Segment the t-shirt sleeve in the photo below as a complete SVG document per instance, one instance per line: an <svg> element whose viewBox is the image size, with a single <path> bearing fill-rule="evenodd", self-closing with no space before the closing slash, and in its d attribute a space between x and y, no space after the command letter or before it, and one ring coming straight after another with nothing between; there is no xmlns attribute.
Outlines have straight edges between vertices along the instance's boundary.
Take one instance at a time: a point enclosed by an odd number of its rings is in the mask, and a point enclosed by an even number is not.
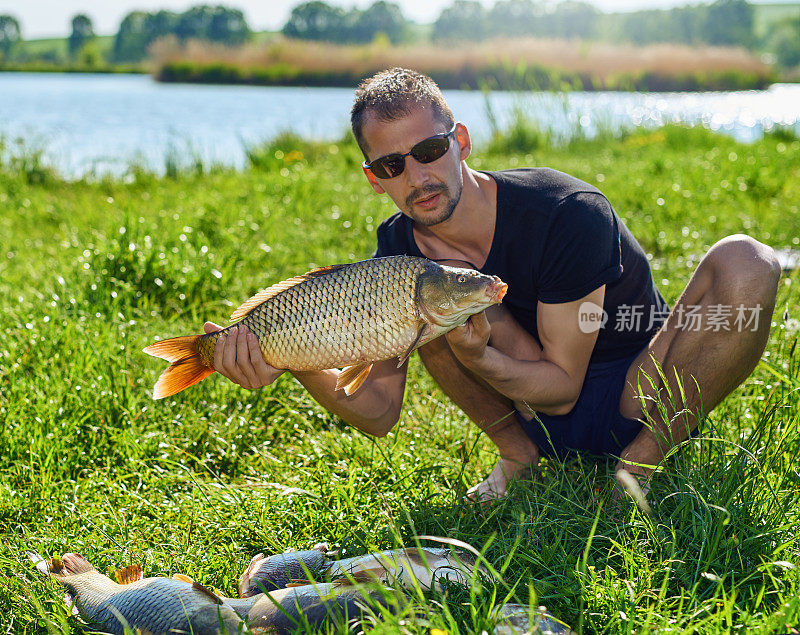
<svg viewBox="0 0 800 635"><path fill-rule="evenodd" d="M601 286L616 281L622 274L620 237L617 219L610 204L602 194L590 192L579 192L564 199L556 209L547 235L537 276L538 300L545 303L564 303L578 300Z"/></svg>

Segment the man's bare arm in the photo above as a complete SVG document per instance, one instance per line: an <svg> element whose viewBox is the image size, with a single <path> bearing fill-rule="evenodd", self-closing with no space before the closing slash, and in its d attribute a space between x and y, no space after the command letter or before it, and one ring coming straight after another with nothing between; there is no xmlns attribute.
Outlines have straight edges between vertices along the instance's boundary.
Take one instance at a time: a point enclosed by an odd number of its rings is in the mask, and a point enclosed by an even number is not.
<svg viewBox="0 0 800 635"><path fill-rule="evenodd" d="M375 362L368 378L355 394L348 396L341 390L334 390L340 371L336 369L321 371L291 372L321 406L360 430L371 435L383 437L391 430L400 418L402 407L407 371L407 363L398 369L396 360Z"/></svg>
<svg viewBox="0 0 800 635"><path fill-rule="evenodd" d="M518 360L488 345L490 326L484 314L473 316L464 327L459 327L446 335L455 355L467 368L476 373L502 394L518 403L524 403L531 409L554 415L563 414L571 410L580 393L591 353L597 338L597 331L585 333L579 328L579 311L582 304L588 301L602 308L605 288L603 286L575 302L559 304L540 304L538 314L539 333L542 346L542 358L537 361Z"/></svg>
<svg viewBox="0 0 800 635"><path fill-rule="evenodd" d="M402 406L407 370L407 365L397 368L395 360L389 360L375 363L369 377L355 394L348 397L343 390L334 390L340 371L335 370L292 372L317 402L326 409L363 432L376 436L385 436L398 421ZM215 350L215 369L230 380L247 389L255 389L271 384L285 371L272 367L264 361L255 335L244 327L239 327L218 340ZM209 322L204 325L205 332L214 332L221 329L218 325Z"/></svg>

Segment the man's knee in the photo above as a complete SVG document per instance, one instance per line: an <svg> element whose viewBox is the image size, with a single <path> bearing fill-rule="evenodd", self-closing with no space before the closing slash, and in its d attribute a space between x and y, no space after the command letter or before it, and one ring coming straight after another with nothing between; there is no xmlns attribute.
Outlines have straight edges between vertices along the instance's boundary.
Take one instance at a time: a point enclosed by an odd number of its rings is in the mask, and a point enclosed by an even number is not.
<svg viewBox="0 0 800 635"><path fill-rule="evenodd" d="M729 303L740 304L755 301L773 303L781 273L780 264L772 248L744 234L737 234L723 238L712 246L705 259L712 270L714 283L718 290L729 298Z"/></svg>

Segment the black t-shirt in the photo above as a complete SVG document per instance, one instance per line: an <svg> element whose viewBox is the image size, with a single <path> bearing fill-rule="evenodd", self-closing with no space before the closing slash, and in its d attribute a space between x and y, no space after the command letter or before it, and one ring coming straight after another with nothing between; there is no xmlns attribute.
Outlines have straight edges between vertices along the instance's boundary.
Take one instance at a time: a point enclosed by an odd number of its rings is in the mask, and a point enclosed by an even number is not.
<svg viewBox="0 0 800 635"><path fill-rule="evenodd" d="M485 172L497 182L497 216L494 235L488 258L479 271L499 276L509 287L503 303L519 323L538 340L537 319L537 302L558 304L577 300L606 284L604 307L608 317L598 336L590 362L602 362L624 358L635 354L645 347L667 316L668 306L654 284L645 252L596 187L548 167ZM381 223L377 229L378 247L374 257L405 254L423 256L414 239L411 219L398 212Z"/></svg>

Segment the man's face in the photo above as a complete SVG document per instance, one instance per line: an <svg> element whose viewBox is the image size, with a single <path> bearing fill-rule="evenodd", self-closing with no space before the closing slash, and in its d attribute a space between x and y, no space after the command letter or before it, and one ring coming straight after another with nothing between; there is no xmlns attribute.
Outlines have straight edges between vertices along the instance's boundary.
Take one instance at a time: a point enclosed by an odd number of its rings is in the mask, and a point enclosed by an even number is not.
<svg viewBox="0 0 800 635"><path fill-rule="evenodd" d="M464 127L459 125L450 139L450 147L443 157L423 165L411 156L405 157L405 167L402 173L394 178L379 179L366 169L367 177L377 193L387 193L400 210L420 225L431 226L446 221L453 213L460 199L463 186L461 162L469 153L469 138ZM433 135L447 132L445 124L435 118L430 108L419 107L403 118L387 122L381 121L376 117L368 115L363 125L362 134L367 146L368 161L393 153L406 153L416 144Z"/></svg>

